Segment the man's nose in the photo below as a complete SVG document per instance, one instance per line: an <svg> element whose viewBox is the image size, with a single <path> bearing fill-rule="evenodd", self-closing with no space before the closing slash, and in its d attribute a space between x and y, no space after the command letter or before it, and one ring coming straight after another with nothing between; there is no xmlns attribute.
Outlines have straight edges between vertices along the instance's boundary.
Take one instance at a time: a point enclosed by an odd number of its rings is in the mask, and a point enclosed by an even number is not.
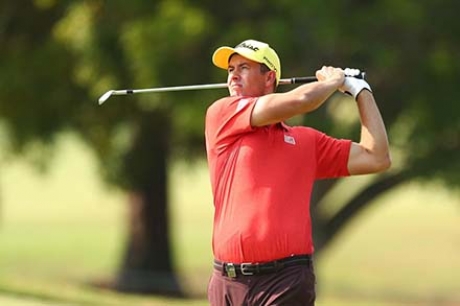
<svg viewBox="0 0 460 306"><path fill-rule="evenodd" d="M237 81L239 78L239 74L234 71L230 72L229 71L228 78L228 82L233 81Z"/></svg>
<svg viewBox="0 0 460 306"><path fill-rule="evenodd" d="M239 79L240 75L238 72L239 71L234 70L233 72L232 70L231 76L230 76L232 80L236 80Z"/></svg>

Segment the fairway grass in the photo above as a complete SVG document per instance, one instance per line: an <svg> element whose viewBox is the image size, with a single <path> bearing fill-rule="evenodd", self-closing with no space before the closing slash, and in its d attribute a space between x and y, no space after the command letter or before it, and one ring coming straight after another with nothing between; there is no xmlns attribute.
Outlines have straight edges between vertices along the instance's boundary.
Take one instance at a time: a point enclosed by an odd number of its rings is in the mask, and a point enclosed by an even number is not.
<svg viewBox="0 0 460 306"><path fill-rule="evenodd" d="M121 294L96 288L90 283L113 278L116 274L125 241L126 196L122 192L105 187L98 178L95 164L89 150L69 135L64 135L47 175L41 176L26 164L18 162L2 165L0 179L0 305L179 305L207 305L204 295L211 266L212 201L205 163L193 167L180 163L171 168L170 185L172 235L174 246L173 252L177 269L184 287L195 298L187 300ZM315 263L318 280L318 306L460 305L460 208L458 197L438 187L408 184L379 199L355 219Z"/></svg>

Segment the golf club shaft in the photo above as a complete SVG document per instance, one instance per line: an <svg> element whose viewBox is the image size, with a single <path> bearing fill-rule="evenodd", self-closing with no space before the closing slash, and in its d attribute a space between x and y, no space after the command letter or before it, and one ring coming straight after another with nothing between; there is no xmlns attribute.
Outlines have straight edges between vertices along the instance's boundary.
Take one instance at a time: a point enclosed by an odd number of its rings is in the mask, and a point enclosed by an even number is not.
<svg viewBox="0 0 460 306"><path fill-rule="evenodd" d="M212 89L227 88L228 84L226 83L217 83L213 84L190 85L180 86L164 87L141 89L111 90L107 92L99 98L99 104L104 103L110 96L115 95L125 95L141 93L156 93L165 92L182 91L191 90ZM300 77L284 78L279 80L279 85L296 84L308 83L312 82L317 81L317 78L313 76L308 76L306 77ZM363 72L358 75L353 77L364 79L365 73Z"/></svg>
<svg viewBox="0 0 460 306"><path fill-rule="evenodd" d="M214 89L227 88L228 84L226 83L216 83L214 84L210 84L190 85L180 86L164 87L141 89L135 89L117 90L113 91L111 95L124 95L142 93L154 93L167 92L182 91L193 90L210 89ZM317 77L295 77L287 79L280 79L279 84L281 85L306 83L310 82L317 81Z"/></svg>

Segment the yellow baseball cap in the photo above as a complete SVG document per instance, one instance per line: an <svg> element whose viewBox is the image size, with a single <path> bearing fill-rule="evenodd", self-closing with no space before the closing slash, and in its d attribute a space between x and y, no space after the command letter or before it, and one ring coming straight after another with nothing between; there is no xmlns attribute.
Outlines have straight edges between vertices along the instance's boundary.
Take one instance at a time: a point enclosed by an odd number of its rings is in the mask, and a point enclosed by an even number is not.
<svg viewBox="0 0 460 306"><path fill-rule="evenodd" d="M218 67L224 69L228 69L229 60L232 54L236 53L246 58L259 63L265 64L270 70L275 71L277 84L281 77L281 67L279 58L276 52L266 43L261 42L256 40L249 39L242 42L235 47L234 48L226 46L221 47L216 50L213 55L212 58L213 63Z"/></svg>

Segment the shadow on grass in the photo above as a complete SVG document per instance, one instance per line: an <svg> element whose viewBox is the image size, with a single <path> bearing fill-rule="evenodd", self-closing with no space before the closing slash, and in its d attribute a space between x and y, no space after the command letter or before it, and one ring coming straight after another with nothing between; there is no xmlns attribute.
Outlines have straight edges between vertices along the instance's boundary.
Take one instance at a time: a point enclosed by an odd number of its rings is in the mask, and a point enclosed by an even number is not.
<svg viewBox="0 0 460 306"><path fill-rule="evenodd" d="M44 292L31 291L22 289L8 289L0 287L0 295L4 295L4 296L13 298L21 300L22 299L26 299L31 301L36 301L37 303L41 303L63 305L75 305L76 303L79 305L94 305L94 302L90 301L81 300L77 300L74 298L68 298L61 296Z"/></svg>
<svg viewBox="0 0 460 306"><path fill-rule="evenodd" d="M193 301L200 303L202 299L196 299L188 295L168 292L138 292L117 290L111 281L93 281L77 284L50 284L42 286L32 285L26 289L26 284L23 285L9 286L5 284L0 284L0 295L17 299L22 299L31 301L35 301L39 304L54 305L80 305L84 306L95 305L103 306L134 305L139 304L144 305L148 302L148 306L163 305L179 305L186 304Z"/></svg>

